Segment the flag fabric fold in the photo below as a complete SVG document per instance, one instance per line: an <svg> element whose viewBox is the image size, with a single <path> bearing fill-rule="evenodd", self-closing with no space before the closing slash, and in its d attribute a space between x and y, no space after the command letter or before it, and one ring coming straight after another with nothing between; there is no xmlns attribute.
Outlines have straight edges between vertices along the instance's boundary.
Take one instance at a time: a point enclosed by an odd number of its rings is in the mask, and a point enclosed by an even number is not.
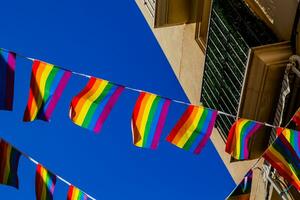
<svg viewBox="0 0 300 200"><path fill-rule="evenodd" d="M17 174L18 169L19 161L21 154L19 151L6 142L4 140L0 139L0 184L2 184L14 187L18 189L19 186L18 173Z"/></svg>
<svg viewBox="0 0 300 200"><path fill-rule="evenodd" d="M72 185L70 185L67 196L67 200L87 200L88 198L86 194L76 187Z"/></svg>
<svg viewBox="0 0 300 200"><path fill-rule="evenodd" d="M166 139L169 142L175 145L180 148L190 151L198 155L207 142L211 135L215 122L217 115L217 111L199 106L189 105Z"/></svg>
<svg viewBox="0 0 300 200"><path fill-rule="evenodd" d="M300 190L300 161L299 154L297 154L296 150L298 150L293 147L293 140L296 141L296 147L299 148L299 132L291 132L287 133L279 134L275 141L272 143L263 155L264 158L276 169L278 173L297 189L299 192ZM286 139L288 138L286 137L293 138L292 140Z"/></svg>
<svg viewBox="0 0 300 200"><path fill-rule="evenodd" d="M15 70L16 60L16 54L13 52L8 52L1 49L0 50L0 110L12 110L13 108L14 87Z"/></svg>
<svg viewBox="0 0 300 200"><path fill-rule="evenodd" d="M56 181L56 175L55 175L50 172L45 168L42 165L38 164L37 166L35 183L36 199L39 200L53 200L53 195L55 187Z"/></svg>
<svg viewBox="0 0 300 200"><path fill-rule="evenodd" d="M108 116L119 97L124 89L123 86L116 85L105 80L99 79L92 77L89 81L85 87L78 95L73 98L71 102L69 116L72 121L76 124L82 127L86 128L95 132L99 132L104 122Z"/></svg>
<svg viewBox="0 0 300 200"><path fill-rule="evenodd" d="M133 139L133 144L139 147L155 149L157 148L167 115L169 106L171 102L170 100L156 95L151 93L141 92L136 102L132 116L131 123Z"/></svg>
<svg viewBox="0 0 300 200"><path fill-rule="evenodd" d="M30 85L30 89L28 101L24 115L23 121L27 122L28 121L32 121L38 119L46 121L50 121L51 116L60 97L71 75L71 72L59 68L51 64L46 63L41 61L35 60L33 63Z"/></svg>
<svg viewBox="0 0 300 200"><path fill-rule="evenodd" d="M251 138L257 131L262 125L254 121L253 121L246 119L238 119L232 126L229 132L226 144L226 148L225 151L231 155L234 159L239 160L245 160L249 159L250 156L249 151L249 141Z"/></svg>
<svg viewBox="0 0 300 200"><path fill-rule="evenodd" d="M227 200L249 200L250 198L251 189L252 183L253 172L254 171L250 170L249 171L245 176L241 182L236 187L232 192L226 199Z"/></svg>

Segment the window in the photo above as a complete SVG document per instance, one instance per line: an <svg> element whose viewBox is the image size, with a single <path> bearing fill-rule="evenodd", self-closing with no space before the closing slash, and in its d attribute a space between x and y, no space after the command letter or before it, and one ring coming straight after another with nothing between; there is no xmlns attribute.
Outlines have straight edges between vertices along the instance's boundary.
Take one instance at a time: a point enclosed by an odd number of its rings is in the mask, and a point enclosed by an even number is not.
<svg viewBox="0 0 300 200"><path fill-rule="evenodd" d="M212 0L203 0L198 2L198 11L196 21L196 29L195 38L196 40L203 52L205 52L207 41L208 29L209 25L209 21L211 8Z"/></svg>

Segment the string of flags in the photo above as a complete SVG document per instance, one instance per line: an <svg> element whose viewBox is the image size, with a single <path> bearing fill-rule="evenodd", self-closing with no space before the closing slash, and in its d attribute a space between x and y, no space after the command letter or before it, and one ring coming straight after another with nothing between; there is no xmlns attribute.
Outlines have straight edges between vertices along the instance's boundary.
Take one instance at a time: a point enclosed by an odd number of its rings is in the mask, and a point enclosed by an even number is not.
<svg viewBox="0 0 300 200"><path fill-rule="evenodd" d="M241 199L249 200L251 190L247 192L244 189L242 193L240 188L245 187L245 183L248 179L251 173L251 182L247 182L251 185L248 187L251 187L252 179L252 173L261 158L263 158L271 164L271 166L275 168L280 175L290 183L290 185L285 192L287 192L293 185L299 192L300 190L300 143L300 132L286 128L280 127L276 129L277 137L275 140L256 161L247 173L240 184L234 189L226 199L228 200ZM300 108L299 108L294 115L291 120L287 123L286 127L293 121L295 116L299 114ZM236 122L232 127L235 131ZM227 144L226 147L227 150Z"/></svg>
<svg viewBox="0 0 300 200"><path fill-rule="evenodd" d="M21 155L25 156L27 158L35 164L37 165L36 171L35 184L35 192L37 200L52 200L55 187L57 179L59 179L68 185L69 185L69 189L67 195L67 200L85 200L90 199L94 200L96 199L71 184L64 179L57 175L56 175L48 170L46 168L26 154L20 151L2 139L0 139L0 184L2 184L13 187L17 189L19 188L19 183L18 170L19 162Z"/></svg>
<svg viewBox="0 0 300 200"><path fill-rule="evenodd" d="M23 121L28 122L36 120L41 120L49 122L56 105L60 98L72 74L87 77L89 80L83 90L71 100L69 112L69 118L77 125L95 132L99 132L110 112L118 100L124 89L140 92L133 110L131 121L133 144L138 147L154 149L157 149L170 106L172 102L183 104L187 106L187 108L169 134L166 138L167 141L180 148L194 153L199 154L209 139L213 129L217 115L225 115L237 119L230 130L225 150L235 159L239 161L249 159L249 141L262 126L267 126L272 128L279 129L280 127L274 126L267 123L245 119L239 119L235 116L227 113L198 105L192 105L188 103L168 98L141 90L116 84L106 80L75 72L42 61L19 55L33 62L32 69L28 101L24 114ZM289 170L296 173L280 174L288 180L299 190L299 184L300 169L299 162L299 147L300 143L298 131L290 130L288 134L283 134L274 141L280 140L281 144L273 143L263 155L276 169L280 167L279 172ZM0 69L5 73L1 73L0 92L0 109L5 110L13 110L13 105L14 72L16 65L16 58L19 54L1 48L0 55ZM283 163L280 155L288 156L295 155L298 159L294 162ZM291 118L298 126L300 123L300 110ZM281 139L286 135L292 136L289 139ZM51 188L47 188L50 192L41 195L47 195L51 193ZM276 149L280 146L284 151L280 151ZM56 181L52 181L53 188ZM41 177L37 182L41 183ZM75 187L72 191L77 191Z"/></svg>

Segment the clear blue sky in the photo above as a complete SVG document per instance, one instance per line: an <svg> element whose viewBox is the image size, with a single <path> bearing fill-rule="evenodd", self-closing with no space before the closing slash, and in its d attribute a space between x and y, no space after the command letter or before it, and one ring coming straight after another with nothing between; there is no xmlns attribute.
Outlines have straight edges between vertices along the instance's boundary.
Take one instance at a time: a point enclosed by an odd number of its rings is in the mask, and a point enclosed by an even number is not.
<svg viewBox="0 0 300 200"><path fill-rule="evenodd" d="M51 123L40 121L29 123L23 123L22 119L28 96L31 67L31 62L18 58L17 63L15 89L14 112L0 111L0 136L4 138L23 151L27 153L57 174L83 189L98 199L123 199L138 200L169 199L176 200L223 199L234 187L234 183L210 141L199 156L184 151L162 140L158 150L154 151L137 148L132 145L130 122L131 113L138 94L130 91L124 92L106 122L101 133L97 135L73 124L68 118L68 110L71 99L76 94L84 87L87 79L76 76L72 77L53 114ZM45 1L35 0L27 1L1 1L0 40L0 46L36 58L76 71L92 75L126 85L142 89L175 99L187 101L186 97L175 77L169 64L138 8L133 0L105 1L94 0L82 1L49 0ZM20 159L19 172L20 189L16 190L10 187L0 186L1 199L35 199L35 165L23 157ZM166 136L185 108L181 105L172 104L162 136ZM58 180L54 194L56 200L65 199L68 187Z"/></svg>

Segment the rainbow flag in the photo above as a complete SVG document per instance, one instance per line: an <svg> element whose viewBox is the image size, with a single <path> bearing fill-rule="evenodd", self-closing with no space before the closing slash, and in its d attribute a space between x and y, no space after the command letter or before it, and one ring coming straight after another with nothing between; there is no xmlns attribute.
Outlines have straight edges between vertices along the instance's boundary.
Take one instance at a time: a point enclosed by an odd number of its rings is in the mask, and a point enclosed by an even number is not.
<svg viewBox="0 0 300 200"><path fill-rule="evenodd" d="M257 122L246 119L238 119L232 126L229 132L226 144L226 148L225 151L230 154L234 159L239 160L246 160L250 158L248 147L249 149L249 141L250 139L257 131L262 125L257 123Z"/></svg>
<svg viewBox="0 0 300 200"><path fill-rule="evenodd" d="M147 93L145 92L141 92L136 102L132 116L131 123L133 138L133 142L136 146L146 148L156 149L157 148L162 131L166 118L168 111L169 106L171 101L168 99L163 98L154 94Z"/></svg>
<svg viewBox="0 0 300 200"><path fill-rule="evenodd" d="M38 164L37 166L35 183L36 199L39 200L52 200L53 198L53 194L56 182L56 176L43 167L42 165Z"/></svg>
<svg viewBox="0 0 300 200"><path fill-rule="evenodd" d="M290 144L298 156L299 158L300 156L300 131L292 130L293 129L281 128L277 128L277 135L280 135L282 133Z"/></svg>
<svg viewBox="0 0 300 200"><path fill-rule="evenodd" d="M299 108L292 118L292 120L297 124L295 125L300 126L300 108Z"/></svg>
<svg viewBox="0 0 300 200"><path fill-rule="evenodd" d="M71 184L68 191L67 200L87 200L88 198L86 194L77 188L72 185Z"/></svg>
<svg viewBox="0 0 300 200"><path fill-rule="evenodd" d="M175 145L180 148L190 151L198 155L202 149L205 145L208 140L209 139L213 129L217 115L217 111L199 106L190 105L183 114L166 139L169 142Z"/></svg>
<svg viewBox="0 0 300 200"><path fill-rule="evenodd" d="M14 148L9 144L3 140L0 139L0 184L2 184L14 187L18 189L19 185L18 176L17 172L18 170L19 161L21 154L19 151Z"/></svg>
<svg viewBox="0 0 300 200"><path fill-rule="evenodd" d="M12 52L8 52L1 49L0 50L0 109L3 110L12 110L13 106L14 86L14 79L16 60L16 54Z"/></svg>
<svg viewBox="0 0 300 200"><path fill-rule="evenodd" d="M63 70L51 64L46 63L41 61L35 60L33 63L31 79L30 86L30 90L29 97L26 109L24 114L23 121L32 121L38 119L46 121L50 121L50 118L59 99L71 75L71 72Z"/></svg>
<svg viewBox="0 0 300 200"><path fill-rule="evenodd" d="M226 200L249 200L250 198L251 189L252 183L253 172L251 169L245 176L241 182L237 186L229 196L229 197L226 198Z"/></svg>
<svg viewBox="0 0 300 200"><path fill-rule="evenodd" d="M83 90L76 96L73 99L70 106L70 113L69 115L71 120L76 124L80 126L99 133L104 122L108 116L111 110L117 101L122 92L124 88L123 86L119 86L111 83L105 80L99 79L92 77L87 84Z"/></svg>
<svg viewBox="0 0 300 200"><path fill-rule="evenodd" d="M294 186L296 187L299 192L300 190L300 159L290 142L287 140L285 135L284 134L280 134L274 142L270 146L263 155L264 158L277 170L279 174ZM299 136L297 132L297 136L299 139Z"/></svg>

